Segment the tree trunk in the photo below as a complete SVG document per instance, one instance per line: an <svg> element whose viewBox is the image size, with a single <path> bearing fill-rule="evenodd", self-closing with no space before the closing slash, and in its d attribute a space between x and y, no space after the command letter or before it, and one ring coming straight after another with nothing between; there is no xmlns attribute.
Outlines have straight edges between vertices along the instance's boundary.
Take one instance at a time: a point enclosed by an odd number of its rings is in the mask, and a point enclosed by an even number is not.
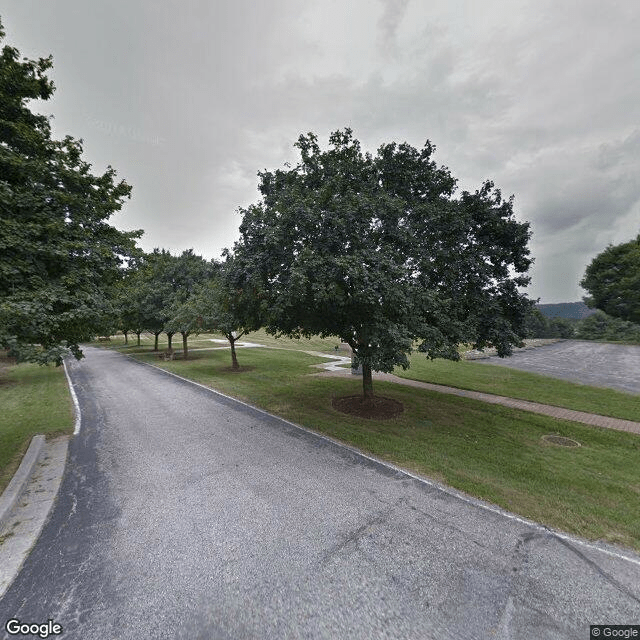
<svg viewBox="0 0 640 640"><path fill-rule="evenodd" d="M125 345L128 345L128 331L123 331L123 332L125 339Z"/></svg>
<svg viewBox="0 0 640 640"><path fill-rule="evenodd" d="M362 363L363 389L365 399L369 399L373 398L372 370L370 364Z"/></svg>
<svg viewBox="0 0 640 640"><path fill-rule="evenodd" d="M182 332L183 344L183 359L187 359L188 357L188 333L186 332Z"/></svg>
<svg viewBox="0 0 640 640"><path fill-rule="evenodd" d="M161 332L155 332L154 335L155 335L154 350L154 351L158 351L158 344L159 336Z"/></svg>
<svg viewBox="0 0 640 640"><path fill-rule="evenodd" d="M141 332L137 331L139 332L136 332L137 338L137 346L140 347L141 345Z"/></svg>
<svg viewBox="0 0 640 640"><path fill-rule="evenodd" d="M235 369L239 369L239 365L237 360L235 348L235 341L236 339L230 334L226 337L228 337L230 344L231 348L232 364L232 368Z"/></svg>
<svg viewBox="0 0 640 640"><path fill-rule="evenodd" d="M174 334L174 332L167 332L168 344L168 348L169 350L172 349L172 338Z"/></svg>

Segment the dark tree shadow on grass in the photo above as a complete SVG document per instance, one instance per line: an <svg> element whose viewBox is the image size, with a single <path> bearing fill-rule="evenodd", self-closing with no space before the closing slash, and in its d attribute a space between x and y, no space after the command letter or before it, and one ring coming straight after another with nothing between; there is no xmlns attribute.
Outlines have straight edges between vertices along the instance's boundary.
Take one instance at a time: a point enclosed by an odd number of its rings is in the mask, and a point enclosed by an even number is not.
<svg viewBox="0 0 640 640"><path fill-rule="evenodd" d="M393 418L405 411L402 403L394 399L381 396L364 397L363 394L343 397L332 399L332 405L337 411L358 417L369 419L377 419L384 420Z"/></svg>

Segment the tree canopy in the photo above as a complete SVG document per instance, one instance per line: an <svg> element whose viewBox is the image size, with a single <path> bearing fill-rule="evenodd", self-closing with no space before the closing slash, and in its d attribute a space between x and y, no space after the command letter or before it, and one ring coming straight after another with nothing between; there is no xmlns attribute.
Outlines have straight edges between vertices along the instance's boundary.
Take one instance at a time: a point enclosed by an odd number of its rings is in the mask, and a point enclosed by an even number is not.
<svg viewBox="0 0 640 640"><path fill-rule="evenodd" d="M537 308L532 306L525 320L525 338L556 338L567 339L573 337L577 320L572 320L562 317L554 317L548 318Z"/></svg>
<svg viewBox="0 0 640 640"><path fill-rule="evenodd" d="M587 268L583 279L580 284L590 294L584 301L590 306L601 310L610 316L634 323L640 323L640 234L636 239L626 243L608 246L603 252L596 256Z"/></svg>
<svg viewBox="0 0 640 640"><path fill-rule="evenodd" d="M458 199L453 197L457 182L446 167L437 167L431 156L436 148L428 141L421 150L404 143L382 144L375 156L364 152L349 128L330 134L330 149L322 152L314 134L302 135L296 143L301 158L297 166L259 173L261 201L242 210L241 239L234 245L234 255L244 266L245 277L264 293L261 300L268 332L292 337L336 335L349 344L362 367L365 398L373 395L371 370L390 371L398 364L406 369L413 344L431 357L458 359L458 343L468 342L479 348L494 344L501 356L510 354L513 345L520 344L529 303L517 288L527 284L529 226L514 219L513 199L505 200L489 180L474 193L464 191Z"/></svg>
<svg viewBox="0 0 640 640"><path fill-rule="evenodd" d="M131 187L123 181L116 181L116 172L109 166L103 175L94 175L89 164L82 159L82 142L67 136L61 141L52 140L49 117L32 113L27 104L32 99L49 100L55 87L45 74L52 65L51 57L34 60L20 59L17 48L5 45L0 56L0 345L21 360L60 363L68 347L78 359L81 355L78 343L101 331L106 306L104 291L118 279L123 257L132 253L141 232L122 232L107 224L108 218L122 207L124 200L130 197ZM5 34L0 23L0 43Z"/></svg>
<svg viewBox="0 0 640 640"><path fill-rule="evenodd" d="M189 249L176 256L172 255L168 250L156 248L152 252L140 254L130 266L123 278L117 291L118 305L120 309L120 326L125 331L139 332L145 330L152 332L155 337L154 349L158 350L158 337L161 332L166 332L169 338L169 348L174 333L184 331L173 322L179 309L187 302L197 288L215 274L218 268L216 262L209 262ZM188 307L181 311L182 318Z"/></svg>
<svg viewBox="0 0 640 640"><path fill-rule="evenodd" d="M634 323L610 316L598 309L595 313L580 321L576 333L577 339L621 342L640 343L640 325Z"/></svg>

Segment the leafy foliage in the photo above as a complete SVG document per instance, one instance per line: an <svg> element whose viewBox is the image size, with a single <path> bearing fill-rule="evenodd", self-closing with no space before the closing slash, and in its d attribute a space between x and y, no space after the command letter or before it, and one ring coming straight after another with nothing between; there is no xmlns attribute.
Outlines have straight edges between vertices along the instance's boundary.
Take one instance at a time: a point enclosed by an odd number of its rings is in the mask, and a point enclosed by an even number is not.
<svg viewBox="0 0 640 640"><path fill-rule="evenodd" d="M525 337L530 338L546 338L549 330L549 321L540 310L532 306L528 312L525 319Z"/></svg>
<svg viewBox="0 0 640 640"><path fill-rule="evenodd" d="M549 338L561 338L566 339L574 337L575 329L574 322L566 318L557 317L551 319L549 322Z"/></svg>
<svg viewBox="0 0 640 640"><path fill-rule="evenodd" d="M122 233L105 222L130 196L131 187L123 181L116 182L116 173L110 166L103 175L92 175L89 164L82 160L82 143L68 136L61 141L52 140L48 117L32 113L26 104L31 99L50 99L55 87L45 74L52 65L51 57L37 60L19 60L18 50L5 44L0 60L0 344L21 360L60 363L68 347L78 359L82 356L78 343L101 331L108 308L104 291L117 281L122 258L132 253L141 232ZM5 35L0 24L0 42Z"/></svg>
<svg viewBox="0 0 640 640"><path fill-rule="evenodd" d="M596 257L587 268L583 279L580 284L591 295L584 301L590 306L598 309L613 317L640 324L640 234L635 240L615 246L611 245Z"/></svg>
<svg viewBox="0 0 640 640"><path fill-rule="evenodd" d="M576 334L577 338L587 340L616 341L640 343L640 325L634 323L609 316L602 311L598 310L592 315L580 322Z"/></svg>
<svg viewBox="0 0 640 640"><path fill-rule="evenodd" d="M532 307L527 314L525 321L525 337L530 338L560 338L567 339L574 336L576 322L563 317L547 318L539 308Z"/></svg>
<svg viewBox="0 0 640 640"><path fill-rule="evenodd" d="M475 193L463 192L458 199L453 199L456 181L445 167L438 168L431 158L435 148L428 141L420 151L406 143L381 145L375 157L363 153L350 128L330 134L330 150L321 152L315 134L301 135L296 144L302 158L297 166L259 173L261 201L242 211L241 238L234 248L236 259L243 265L245 276L265 292L262 304L269 332L292 337L337 335L347 342L363 366L364 395L372 395L371 370L391 371L398 364L406 369L414 341L431 357L459 358L457 345L464 341L480 348L493 343L501 356L510 354L512 345L520 344L528 301L517 289L527 284L529 226L514 219L512 199L504 201L492 182L485 182Z"/></svg>
<svg viewBox="0 0 640 640"><path fill-rule="evenodd" d="M172 322L182 305L186 303L199 285L207 280L216 270L216 265L195 254L192 249L183 251L181 255L175 256L166 250L156 248L152 252L139 255L121 282L119 290L120 319L123 330L131 330L137 333L143 330L152 332L155 336L155 348L157 351L158 335L165 330L170 338L177 331L183 332L182 328Z"/></svg>

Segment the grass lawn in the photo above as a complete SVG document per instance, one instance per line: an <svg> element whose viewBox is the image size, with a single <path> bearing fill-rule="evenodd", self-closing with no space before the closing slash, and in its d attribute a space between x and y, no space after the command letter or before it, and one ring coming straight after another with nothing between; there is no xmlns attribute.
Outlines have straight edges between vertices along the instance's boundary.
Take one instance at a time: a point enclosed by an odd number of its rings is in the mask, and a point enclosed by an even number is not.
<svg viewBox="0 0 640 640"><path fill-rule="evenodd" d="M230 359L229 350L192 352L193 359L162 362L148 352L137 357L254 404L297 423L345 442L406 468L435 479L549 526L593 539L602 539L640 550L640 476L640 436L563 421L458 397L404 387L391 383L374 382L375 393L397 399L404 404L404 412L390 421L368 420L341 414L332 407L331 398L362 392L360 378L319 378L311 375L315 370L309 366L322 360L294 350L238 349L239 363L248 369L240 373L229 372ZM562 448L542 442L541 437L547 434L557 434L578 440L583 446L575 448Z"/></svg>
<svg viewBox="0 0 640 640"><path fill-rule="evenodd" d="M640 422L640 395L574 383L541 375L498 366L466 361L455 362L441 359L430 360L423 354L413 354L410 361L411 367L404 372L400 367L394 373L399 376L410 379L516 398L582 411Z"/></svg>
<svg viewBox="0 0 640 640"><path fill-rule="evenodd" d="M3 409L0 413L0 493L7 486L20 463L34 435L44 434L48 437L59 434L73 432L73 414L72 403L63 368L30 364L10 365L3 356L0 360L0 405Z"/></svg>

